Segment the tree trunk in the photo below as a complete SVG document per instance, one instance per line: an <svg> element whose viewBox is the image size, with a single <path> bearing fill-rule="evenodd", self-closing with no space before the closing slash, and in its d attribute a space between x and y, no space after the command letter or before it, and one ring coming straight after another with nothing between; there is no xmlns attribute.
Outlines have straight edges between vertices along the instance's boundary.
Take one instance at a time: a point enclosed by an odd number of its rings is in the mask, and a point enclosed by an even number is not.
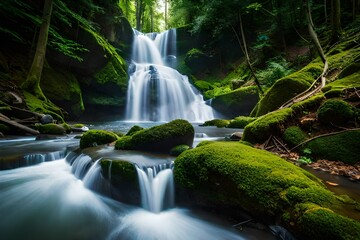
<svg viewBox="0 0 360 240"><path fill-rule="evenodd" d="M242 21L241 14L239 14L240 26L241 34L243 42L243 49L247 62L248 65L251 71L254 78L256 84L258 88L262 96L264 93L262 89L259 81L257 77L250 61L249 55L247 50L247 46L244 32L243 27Z"/></svg>
<svg viewBox="0 0 360 240"><path fill-rule="evenodd" d="M328 21L327 6L327 0L324 0L324 9L325 21L326 25Z"/></svg>
<svg viewBox="0 0 360 240"><path fill-rule="evenodd" d="M137 0L136 3L136 29L139 31L143 30L142 29L142 23L143 7L143 0Z"/></svg>
<svg viewBox="0 0 360 240"><path fill-rule="evenodd" d="M45 0L41 25L38 38L35 55L29 72L26 81L22 84L22 88L27 91L33 94L37 97L41 99L46 100L46 98L43 93L40 87L40 81L42 73L44 63L45 59L47 42L48 38L48 33L50 25L52 10L53 4L53 0Z"/></svg>
<svg viewBox="0 0 360 240"><path fill-rule="evenodd" d="M341 11L340 4L340 0L332 0L331 19L331 26L332 32L331 43L337 43L341 36L341 16L340 9Z"/></svg>

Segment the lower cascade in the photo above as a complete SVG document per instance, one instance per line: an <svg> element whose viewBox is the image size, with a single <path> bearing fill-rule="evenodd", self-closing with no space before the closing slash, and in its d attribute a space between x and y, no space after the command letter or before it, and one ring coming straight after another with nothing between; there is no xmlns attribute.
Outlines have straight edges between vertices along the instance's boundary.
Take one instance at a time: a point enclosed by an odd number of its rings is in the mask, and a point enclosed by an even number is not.
<svg viewBox="0 0 360 240"><path fill-rule="evenodd" d="M176 61L176 41L176 29L172 29L160 34L145 34L135 31L132 56L133 61L129 68L129 74L130 76L127 97L126 119L130 121L169 121L180 118L193 122L202 122L214 118L214 114L212 108L203 100L203 96L190 84L187 76L181 74L172 67Z"/></svg>
<svg viewBox="0 0 360 240"><path fill-rule="evenodd" d="M141 190L142 208L122 203L107 197L107 194L99 194L99 192L106 192L110 186L106 183L101 174L99 160L93 162L88 155L68 153L67 157L29 167L19 168L0 172L0 194L2 198L0 205L0 215L5 217L7 221L0 221L0 239L45 239L62 240L66 239L95 240L101 239L108 240L179 240L188 239L192 240L205 239L213 240L222 239L247 239L243 234L229 228L225 228L199 218L190 210L174 207L173 163L166 163L150 167L137 167L139 182Z"/></svg>

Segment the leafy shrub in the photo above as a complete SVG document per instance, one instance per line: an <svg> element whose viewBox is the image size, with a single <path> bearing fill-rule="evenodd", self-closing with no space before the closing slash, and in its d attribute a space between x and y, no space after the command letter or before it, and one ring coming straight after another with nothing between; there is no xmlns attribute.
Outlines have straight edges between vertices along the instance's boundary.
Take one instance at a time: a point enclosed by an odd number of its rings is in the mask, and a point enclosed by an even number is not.
<svg viewBox="0 0 360 240"><path fill-rule="evenodd" d="M286 76L292 72L292 69L289 68L289 64L285 59L281 58L276 58L272 59L267 62L267 66L265 70L257 71L257 75L261 82L262 82L268 86L272 86L275 82L277 80Z"/></svg>
<svg viewBox="0 0 360 240"><path fill-rule="evenodd" d="M330 99L325 102L319 109L317 113L318 118L319 122L323 123L324 124L332 124L330 123L341 125L346 123L350 120L354 118L354 114L353 107L345 101L341 100L334 99Z"/></svg>

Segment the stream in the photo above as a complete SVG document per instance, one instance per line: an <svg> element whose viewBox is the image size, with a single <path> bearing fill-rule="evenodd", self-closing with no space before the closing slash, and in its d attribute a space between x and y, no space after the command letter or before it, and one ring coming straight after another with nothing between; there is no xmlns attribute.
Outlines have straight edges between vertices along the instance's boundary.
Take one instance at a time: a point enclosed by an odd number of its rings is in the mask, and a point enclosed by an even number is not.
<svg viewBox="0 0 360 240"><path fill-rule="evenodd" d="M9 240L28 239L40 240L44 239L98 239L130 239L134 240L147 239L253 239L276 239L271 233L267 231L244 227L241 231L232 227L232 223L220 216L194 209L177 208L174 193L172 170L173 156L126 151L116 151L110 146L99 146L95 153L92 157L98 158L105 157L121 158L131 162L136 162L141 191L142 205L136 206L122 203L109 198L105 193L110 186L101 176L100 169L95 160L84 154L74 154L80 140L70 136L51 140L41 140L36 142L34 138L28 137L15 138L0 141L1 157L6 157L23 155L22 165L16 165L14 169L0 171L0 194L1 198L0 207L0 238ZM235 129L219 129L211 127L199 127L194 123L196 131L195 145L202 140L216 140L229 134ZM117 122L88 125L93 128L114 129L125 133L135 123ZM148 127L159 123L137 123Z"/></svg>

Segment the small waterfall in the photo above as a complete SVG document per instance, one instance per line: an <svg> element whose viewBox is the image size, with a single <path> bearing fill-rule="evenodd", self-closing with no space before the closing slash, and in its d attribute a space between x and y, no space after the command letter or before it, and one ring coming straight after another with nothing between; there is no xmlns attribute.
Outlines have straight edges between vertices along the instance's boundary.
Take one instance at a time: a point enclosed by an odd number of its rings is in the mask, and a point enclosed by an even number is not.
<svg viewBox="0 0 360 240"><path fill-rule="evenodd" d="M174 191L173 172L172 170L173 164L162 164L157 166L140 168L141 167L136 166L140 186L142 205L143 208L147 210L155 213L159 213L166 208L170 208L174 207Z"/></svg>
<svg viewBox="0 0 360 240"><path fill-rule="evenodd" d="M201 122L214 118L214 114L212 108L204 101L202 96L189 82L188 77L171 68L176 60L176 29L171 29L163 33L157 34L145 34L135 31L132 56L133 62L129 67L129 72L130 76L127 97L126 119L132 121L170 121L179 118L194 122Z"/></svg>
<svg viewBox="0 0 360 240"><path fill-rule="evenodd" d="M92 165L92 159L88 156L84 154L81 154L75 158L72 162L71 172L78 178L81 179L83 179L89 169Z"/></svg>
<svg viewBox="0 0 360 240"><path fill-rule="evenodd" d="M25 155L24 158L25 161L24 166L29 166L37 164L48 161L52 161L62 159L65 157L66 151L55 151L57 152L41 153L34 153Z"/></svg>

